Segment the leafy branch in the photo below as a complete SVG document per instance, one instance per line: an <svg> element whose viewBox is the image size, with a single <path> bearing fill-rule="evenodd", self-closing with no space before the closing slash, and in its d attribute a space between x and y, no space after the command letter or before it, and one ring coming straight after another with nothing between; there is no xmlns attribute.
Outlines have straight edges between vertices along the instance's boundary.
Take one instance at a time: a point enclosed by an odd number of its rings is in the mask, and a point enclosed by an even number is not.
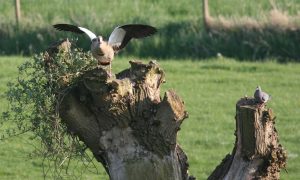
<svg viewBox="0 0 300 180"><path fill-rule="evenodd" d="M55 177L61 177L62 169L66 169L66 174L71 159L78 158L90 159L85 151L86 147L78 138L70 133L60 117L58 111L61 99L76 82L80 81L79 76L86 71L97 67L97 62L92 57L90 53L85 53L78 49L67 51L61 51L51 57L47 52L36 55L31 59L19 66L17 79L13 82L8 83L8 89L6 96L9 103L8 110L2 114L0 121L1 133L0 140L30 132L30 138L41 140L41 146L36 149L33 153L44 158L43 166L45 162L53 163L51 167L55 169L51 171ZM2 126L7 123L7 128ZM44 173L50 172L45 170Z"/></svg>

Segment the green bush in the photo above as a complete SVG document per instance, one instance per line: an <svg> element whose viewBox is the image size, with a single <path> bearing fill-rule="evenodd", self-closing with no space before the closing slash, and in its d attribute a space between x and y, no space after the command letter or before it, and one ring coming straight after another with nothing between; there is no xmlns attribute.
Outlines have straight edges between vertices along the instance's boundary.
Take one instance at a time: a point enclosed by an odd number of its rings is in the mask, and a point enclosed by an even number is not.
<svg viewBox="0 0 300 180"><path fill-rule="evenodd" d="M90 56L92 55L76 49L69 52L60 52L51 59L47 53L36 55L31 60L24 63L19 67L19 74L16 82L10 82L8 85L7 98L9 102L10 108L7 112L4 112L0 121L2 125L5 123L10 125L2 139L30 131L32 139L38 139L41 143L41 147L37 147L34 154L44 158L43 163L49 162L53 165L43 164L45 167L52 167L53 176L57 178L61 176L62 170L68 169L69 165L68 161L71 159L84 159L86 162L91 160L86 152L87 147L83 143L79 141L77 137L68 132L67 128L60 117L58 112L61 100L65 94L75 83L80 75L85 71L97 67L97 62Z"/></svg>

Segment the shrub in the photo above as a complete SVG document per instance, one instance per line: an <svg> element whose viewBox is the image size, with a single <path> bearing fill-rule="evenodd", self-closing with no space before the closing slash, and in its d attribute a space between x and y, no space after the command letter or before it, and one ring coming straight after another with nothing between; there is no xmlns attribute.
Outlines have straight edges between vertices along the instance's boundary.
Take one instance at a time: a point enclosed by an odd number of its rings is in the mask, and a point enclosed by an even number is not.
<svg viewBox="0 0 300 180"><path fill-rule="evenodd" d="M41 143L41 147L38 147L33 153L40 156L44 159L43 166L47 167L47 162L53 163L48 167L52 167L53 177L60 177L63 169L68 169L70 160L75 159L79 160L83 158L82 165L86 165L87 162L92 162L87 153L85 145L79 141L77 137L68 132L67 128L59 116L58 111L61 99L74 83L80 79L76 78L82 73L97 66L97 62L92 58L90 53L85 53L77 49L67 52L60 52L52 58L48 57L48 53L43 53L36 55L31 59L19 66L19 74L16 82L12 82L8 84L7 98L9 102L10 106L9 110L2 115L1 124L6 123L11 124L7 130L5 138L27 132L30 132L32 139L38 139Z"/></svg>

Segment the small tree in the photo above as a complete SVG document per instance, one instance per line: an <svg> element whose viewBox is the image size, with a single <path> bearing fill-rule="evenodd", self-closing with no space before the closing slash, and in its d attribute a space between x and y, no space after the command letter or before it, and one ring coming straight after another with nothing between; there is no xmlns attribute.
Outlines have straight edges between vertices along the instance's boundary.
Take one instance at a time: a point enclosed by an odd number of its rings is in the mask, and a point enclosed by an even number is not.
<svg viewBox="0 0 300 180"><path fill-rule="evenodd" d="M31 138L40 140L42 147L35 150L34 154L40 156L44 159L43 163L51 162L51 165L45 164L43 166L50 166L54 169L48 172L53 172L53 177L60 177L64 169L68 169L69 160L74 159L80 159L84 158L84 162L92 160L85 151L87 147L76 136L69 132L67 127L60 117L58 110L61 99L66 93L75 83L78 76L85 71L94 68L97 64L93 59L89 53L85 53L80 50L69 51L70 43L62 41L59 44L63 44L59 48L55 48L58 44L53 45L47 52L36 55L31 59L19 66L19 72L17 82L10 82L8 85L7 97L10 107L9 111L3 113L2 123L8 121L15 125L15 128L6 129L6 135L2 135L2 139L17 134L21 134L27 132L32 132Z"/></svg>

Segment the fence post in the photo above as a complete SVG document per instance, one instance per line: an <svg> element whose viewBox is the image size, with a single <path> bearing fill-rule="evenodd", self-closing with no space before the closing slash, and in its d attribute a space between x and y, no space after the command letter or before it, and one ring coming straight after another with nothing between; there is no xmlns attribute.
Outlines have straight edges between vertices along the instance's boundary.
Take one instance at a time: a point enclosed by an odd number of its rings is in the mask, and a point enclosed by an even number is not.
<svg viewBox="0 0 300 180"><path fill-rule="evenodd" d="M16 24L19 25L21 18L21 11L20 4L20 0L15 0L15 10L16 20Z"/></svg>

